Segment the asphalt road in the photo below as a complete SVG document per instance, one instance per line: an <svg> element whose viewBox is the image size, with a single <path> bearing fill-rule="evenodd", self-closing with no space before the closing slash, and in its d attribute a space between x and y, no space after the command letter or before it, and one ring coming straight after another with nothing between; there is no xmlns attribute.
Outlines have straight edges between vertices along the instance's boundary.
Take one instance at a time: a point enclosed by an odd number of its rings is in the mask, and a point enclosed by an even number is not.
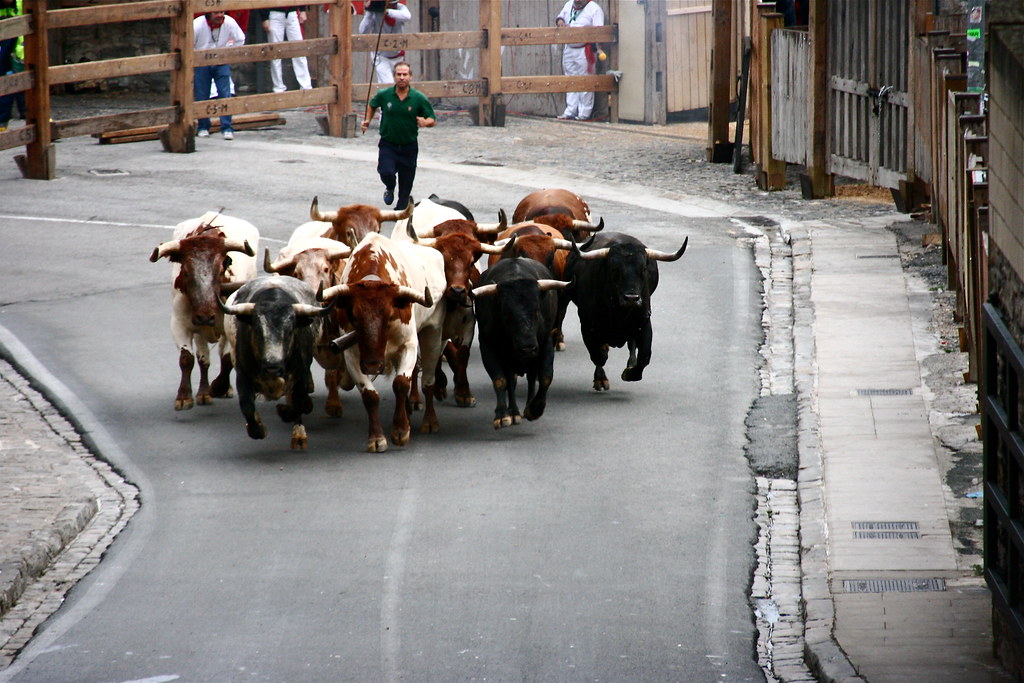
<svg viewBox="0 0 1024 683"><path fill-rule="evenodd" d="M345 418L326 418L319 388L306 452L289 451L289 429L261 402L270 433L264 441L249 440L235 399L175 414L178 357L169 333L170 265L147 260L177 221L217 208L255 223L274 254L305 216L314 193L323 207L380 200L371 148L322 138L298 145L246 133L230 143L211 137L192 155L165 154L156 142L102 147L85 137L58 144L58 180L22 181L11 164L0 164L0 321L83 401L119 445L113 464L141 489L142 507L98 568L77 586L15 668L15 681L580 680L763 681L754 656L755 629L747 596L754 561L753 486L744 453L744 418L757 394L761 309L759 276L743 234L727 220L628 186L589 183L553 172L447 164L423 156L415 193L459 198L485 221L538 186L573 186L609 228L635 235L652 247L672 251L689 235L690 247L680 262L663 264L653 315L655 342L652 364L639 384L618 380L627 352L613 349L608 368L612 391L596 394L573 307L567 317L567 351L558 355L545 417L510 429L492 430L493 397L475 349L469 375L478 406L458 409L449 400L439 408L441 431L382 454L365 454L366 418L357 395L345 395ZM380 381L383 415L390 414L389 382Z"/></svg>

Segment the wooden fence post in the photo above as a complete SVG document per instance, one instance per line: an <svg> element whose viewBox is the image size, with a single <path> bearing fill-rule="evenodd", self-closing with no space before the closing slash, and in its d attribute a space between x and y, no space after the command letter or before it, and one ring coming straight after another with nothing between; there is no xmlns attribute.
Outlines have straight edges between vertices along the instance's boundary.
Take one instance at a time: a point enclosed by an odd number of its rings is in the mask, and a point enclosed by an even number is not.
<svg viewBox="0 0 1024 683"><path fill-rule="evenodd" d="M194 97L193 90L194 68L194 47L193 8L191 0L182 0L180 13L171 18L171 52L178 55L179 63L178 68L170 74L170 84L171 102L176 108L176 118L161 134L161 141L165 151L177 153L190 153L195 151L195 132L191 112Z"/></svg>
<svg viewBox="0 0 1024 683"><path fill-rule="evenodd" d="M479 108L478 125L504 127L504 109L501 80L502 69L501 58L501 31L502 25L500 0L480 0L480 25L486 36L485 46L480 50L480 68L481 78L486 82L486 92L482 93L479 99Z"/></svg>
<svg viewBox="0 0 1024 683"><path fill-rule="evenodd" d="M808 101L808 119L810 123L808 153L806 172L801 178L802 197L807 199L828 197L834 195L834 176L828 173L828 151L827 147L828 125L827 12L826 0L812 0L809 8L810 70L810 85Z"/></svg>
<svg viewBox="0 0 1024 683"><path fill-rule="evenodd" d="M336 0L330 11L330 32L336 43L336 49L329 57L330 86L335 88L337 96L335 102L327 104L327 118L324 130L328 136L351 138L356 135L358 117L352 106L352 91L353 87L351 39L352 29L352 9L351 0Z"/></svg>
<svg viewBox="0 0 1024 683"><path fill-rule="evenodd" d="M758 96L759 101L760 129L758 137L760 148L758 157L756 178L758 187L767 190L783 189L785 185L785 163L772 158L771 71L771 48L772 32L777 28L783 28L783 16L775 11L775 2L758 4L758 24L756 28L759 34L760 54L758 65L761 86Z"/></svg>
<svg viewBox="0 0 1024 683"><path fill-rule="evenodd" d="M34 79L33 87L26 93L27 119L26 124L35 126L35 138L26 147L26 154L17 156L16 161L24 177L32 179L51 180L55 178L56 166L56 158L55 147L52 140L49 70L48 10L46 2L33 2L30 7L33 20L33 31L25 36L25 55L27 69L33 73Z"/></svg>
<svg viewBox="0 0 1024 683"><path fill-rule="evenodd" d="M733 160L734 145L729 142L730 94L732 78L734 71L731 59L732 51L731 47L733 16L733 0L714 0L712 7L713 39L709 101L709 121L707 155L708 161L715 163L725 163Z"/></svg>

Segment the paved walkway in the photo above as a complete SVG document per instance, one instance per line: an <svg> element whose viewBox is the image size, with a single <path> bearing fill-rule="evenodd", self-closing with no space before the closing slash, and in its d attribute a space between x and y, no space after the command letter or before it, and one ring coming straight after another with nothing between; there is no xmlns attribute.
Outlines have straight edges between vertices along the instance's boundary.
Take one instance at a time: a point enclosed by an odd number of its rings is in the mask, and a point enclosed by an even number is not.
<svg viewBox="0 0 1024 683"><path fill-rule="evenodd" d="M992 661L988 590L981 579L958 564L950 528L947 495L919 360L922 345L920 313L906 285L894 236L886 227L892 215L877 220L806 222L784 225L785 248L771 258L772 279L785 285L774 292L776 312L787 319L786 338L769 340L776 367L789 377L777 391L797 395L799 482L766 483L762 492L787 508L793 524L776 526L778 544L790 543L771 575L777 610L795 619L795 626L775 629L775 680L971 682L1011 680ZM62 401L62 390L0 326L0 358L13 359L21 371L0 360L0 615L0 671L62 598L64 590L93 566L138 505L134 489L88 452L78 434L90 431L66 423L60 412L75 420L74 402ZM61 407L59 412L22 377L29 376Z"/></svg>

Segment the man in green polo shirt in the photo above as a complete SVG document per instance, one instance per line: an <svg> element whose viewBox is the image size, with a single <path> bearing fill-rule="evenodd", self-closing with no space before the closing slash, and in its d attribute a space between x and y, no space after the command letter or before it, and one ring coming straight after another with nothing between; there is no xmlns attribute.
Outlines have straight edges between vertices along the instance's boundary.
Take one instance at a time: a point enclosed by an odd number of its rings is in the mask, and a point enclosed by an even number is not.
<svg viewBox="0 0 1024 683"><path fill-rule="evenodd" d="M378 91L368 103L361 129L365 134L378 108L382 111L377 172L386 188L383 199L385 204L392 205L397 175L398 199L395 209L404 210L409 200L416 171L418 152L418 129L433 127L435 123L435 113L428 99L420 92L411 87L412 73L409 63L401 62L394 67L395 86Z"/></svg>

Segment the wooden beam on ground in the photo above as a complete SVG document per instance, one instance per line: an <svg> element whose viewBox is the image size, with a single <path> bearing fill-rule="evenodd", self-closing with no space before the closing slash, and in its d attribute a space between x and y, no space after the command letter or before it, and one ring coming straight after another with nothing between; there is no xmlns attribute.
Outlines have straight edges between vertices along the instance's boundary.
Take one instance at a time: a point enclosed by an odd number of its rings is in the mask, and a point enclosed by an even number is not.
<svg viewBox="0 0 1024 683"><path fill-rule="evenodd" d="M156 140L160 138L160 133L167 128L167 124L133 128L129 128L98 133L93 133L99 144L117 144L131 142ZM277 113L269 113L243 114L233 117L232 126L234 130L256 130L286 124L286 120ZM211 132L217 132L221 129L219 119L212 119L211 124Z"/></svg>

